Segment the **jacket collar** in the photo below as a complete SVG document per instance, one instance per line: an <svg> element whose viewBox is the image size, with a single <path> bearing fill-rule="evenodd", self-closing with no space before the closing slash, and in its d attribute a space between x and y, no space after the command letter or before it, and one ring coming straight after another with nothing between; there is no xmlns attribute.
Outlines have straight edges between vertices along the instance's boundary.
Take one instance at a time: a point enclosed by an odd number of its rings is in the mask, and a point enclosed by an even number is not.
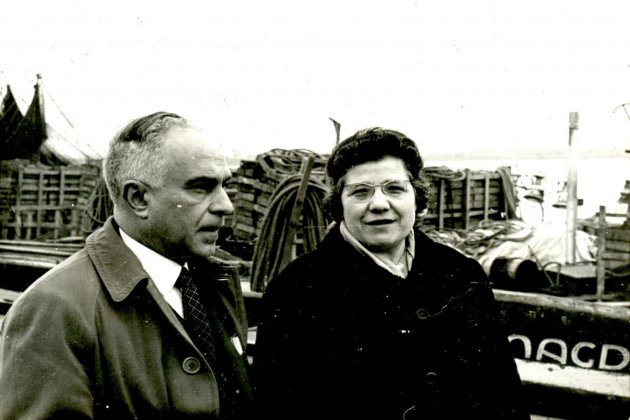
<svg viewBox="0 0 630 420"><path fill-rule="evenodd" d="M150 277L135 254L125 245L119 233L119 227L111 216L101 228L90 235L86 240L86 249L102 281L104 287L115 302L121 302L128 298L140 283L147 284ZM199 260L193 262L193 269L201 271L208 281L200 283L203 289L212 287L233 323L244 349L246 345L246 319L239 282L238 274L234 268L225 265L212 257L209 261ZM168 305L165 300L158 297L159 291L149 283L148 289L172 323L176 325L182 334L186 336L181 324L175 321L176 317L173 311L168 310Z"/></svg>
<svg viewBox="0 0 630 420"><path fill-rule="evenodd" d="M140 282L150 278L135 255L124 243L119 233L117 224L111 216L101 228L90 235L86 240L86 249L109 294L114 301L120 302L127 298Z"/></svg>

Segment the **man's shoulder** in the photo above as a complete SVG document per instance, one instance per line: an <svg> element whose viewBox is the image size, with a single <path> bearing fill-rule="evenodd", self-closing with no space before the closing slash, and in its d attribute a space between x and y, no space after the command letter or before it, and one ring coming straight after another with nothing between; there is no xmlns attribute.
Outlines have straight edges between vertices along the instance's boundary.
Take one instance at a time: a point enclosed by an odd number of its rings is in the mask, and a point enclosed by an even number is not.
<svg viewBox="0 0 630 420"><path fill-rule="evenodd" d="M30 325L38 331L30 335L36 336L43 334L49 329L39 327L44 324L54 329L60 334L68 331L65 326L72 326L73 334L79 335L78 326L87 326L91 324L96 311L98 298L102 293L99 281L94 272L86 252L82 250L67 259L49 271L28 287L10 307L3 321L2 328L6 336L25 337L24 325Z"/></svg>
<svg viewBox="0 0 630 420"><path fill-rule="evenodd" d="M82 249L57 265L47 272L28 287L15 304L19 304L23 300L51 301L56 300L67 300L76 301L87 298L94 295L100 288L97 274L86 250Z"/></svg>

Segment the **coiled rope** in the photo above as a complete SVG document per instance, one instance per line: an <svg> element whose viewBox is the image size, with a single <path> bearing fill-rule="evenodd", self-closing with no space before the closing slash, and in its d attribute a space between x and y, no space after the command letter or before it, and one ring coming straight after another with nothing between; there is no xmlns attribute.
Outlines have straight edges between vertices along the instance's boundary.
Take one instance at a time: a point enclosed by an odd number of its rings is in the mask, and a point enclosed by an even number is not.
<svg viewBox="0 0 630 420"><path fill-rule="evenodd" d="M262 223L260 234L255 245L252 262L251 285L251 290L262 292L270 279L274 277L283 267L285 253L293 252L294 238L287 237L293 230L289 228L292 212L297 200L298 189L302 181L302 174L296 174L288 177L277 186ZM303 204L300 227L297 234L301 234L303 242L303 253L312 251L323 238L331 221L323 212L322 200L328 190L322 181L309 177Z"/></svg>
<svg viewBox="0 0 630 420"><path fill-rule="evenodd" d="M275 148L265 153L258 155L256 160L266 176L275 180L281 180L299 172L302 164L305 157L313 157L313 166L312 173L315 177L323 179L325 172L325 165L327 160L327 156L318 154L307 149L285 149Z"/></svg>

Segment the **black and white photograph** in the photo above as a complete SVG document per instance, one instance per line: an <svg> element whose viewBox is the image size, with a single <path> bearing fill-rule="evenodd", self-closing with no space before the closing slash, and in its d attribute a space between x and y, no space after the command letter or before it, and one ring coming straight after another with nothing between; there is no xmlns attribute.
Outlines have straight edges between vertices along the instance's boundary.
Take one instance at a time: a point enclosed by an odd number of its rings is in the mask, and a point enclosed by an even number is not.
<svg viewBox="0 0 630 420"><path fill-rule="evenodd" d="M0 419L439 420L630 420L630 3L621 0L583 1L414 0L228 1L27 0L2 4L0 31Z"/></svg>

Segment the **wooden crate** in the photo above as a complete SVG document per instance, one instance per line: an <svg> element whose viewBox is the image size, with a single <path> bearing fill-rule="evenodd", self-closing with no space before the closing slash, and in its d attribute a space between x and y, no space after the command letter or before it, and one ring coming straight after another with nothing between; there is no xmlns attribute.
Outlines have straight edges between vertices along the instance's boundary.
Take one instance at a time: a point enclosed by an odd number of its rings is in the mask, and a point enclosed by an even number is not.
<svg viewBox="0 0 630 420"><path fill-rule="evenodd" d="M443 176L438 171L426 171L432 182L432 192L428 204L428 210L426 214L418 217L418 224L425 228L434 228L440 230L445 228L460 229L466 229L478 225L481 220L503 220L507 219L508 203L508 194L512 194L510 189L506 191L505 182L511 182L509 174L505 169L503 178L499 171L474 171L467 169L457 172L457 175Z"/></svg>
<svg viewBox="0 0 630 420"><path fill-rule="evenodd" d="M272 149L271 151L258 155L255 160L243 160L236 171L232 185L236 190L233 202L235 209L232 219L232 230L234 238L239 241L252 242L259 236L263 220L272 201L274 192L281 182L292 175L299 173L303 158L307 156L312 156L316 159L311 176L323 181L324 173L325 157L303 149L286 150L282 149Z"/></svg>
<svg viewBox="0 0 630 420"><path fill-rule="evenodd" d="M77 165L52 167L16 160L0 162L0 239L24 239L29 240L54 239L70 236L82 236L81 227L82 216L88 204L88 199L96 187L100 174L100 167L93 165Z"/></svg>

